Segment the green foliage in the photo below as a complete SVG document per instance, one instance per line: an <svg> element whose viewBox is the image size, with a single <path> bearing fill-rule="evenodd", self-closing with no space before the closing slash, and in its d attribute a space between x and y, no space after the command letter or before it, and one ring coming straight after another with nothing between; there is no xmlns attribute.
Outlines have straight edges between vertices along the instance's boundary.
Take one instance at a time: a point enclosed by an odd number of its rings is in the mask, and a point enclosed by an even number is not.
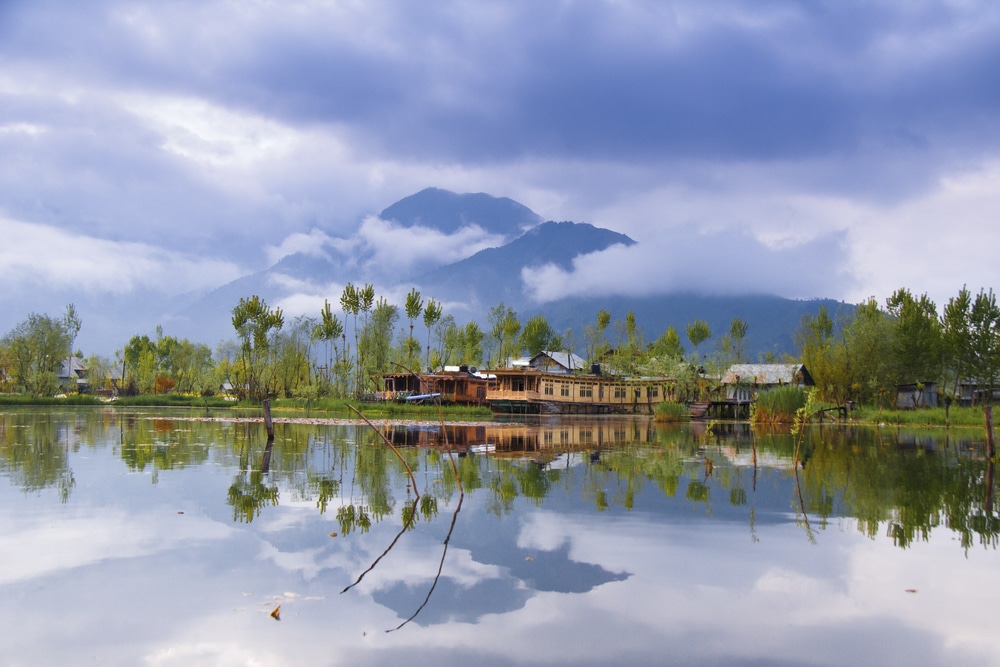
<svg viewBox="0 0 1000 667"><path fill-rule="evenodd" d="M240 355L234 367L234 384L238 396L258 400L265 398L275 392L275 359L272 353L275 334L280 331L284 323L284 318L280 308L270 309L264 300L255 295L249 298L242 298L232 312L232 322L240 341Z"/></svg>
<svg viewBox="0 0 1000 667"><path fill-rule="evenodd" d="M703 320L695 319L686 326L686 334L694 349L695 354L697 355L699 345L707 340L711 337L712 333L708 323Z"/></svg>
<svg viewBox="0 0 1000 667"><path fill-rule="evenodd" d="M799 387L791 385L785 385L766 391L759 392L752 410L751 421L756 424L792 424L802 408L806 406L809 395Z"/></svg>
<svg viewBox="0 0 1000 667"><path fill-rule="evenodd" d="M893 319L890 371L895 384L927 381L940 377L942 367L943 341L942 328L938 319L936 306L925 294L915 299L907 289L898 289L887 301L887 311Z"/></svg>
<svg viewBox="0 0 1000 667"><path fill-rule="evenodd" d="M562 346L561 338L551 326L545 316L539 314L528 319L520 336L520 349L530 356L534 356L544 351L553 350L561 350Z"/></svg>
<svg viewBox="0 0 1000 667"><path fill-rule="evenodd" d="M515 345L518 335L521 330L521 324L515 311L507 306L502 302L490 309L487 319L491 327L490 331L497 347L496 356L496 366L506 365L512 356L516 354Z"/></svg>
<svg viewBox="0 0 1000 667"><path fill-rule="evenodd" d="M33 313L26 319L18 324L0 340L7 366L6 372L15 391L38 396L53 396L59 388L58 372L65 360L72 340L66 319L59 319Z"/></svg>
<svg viewBox="0 0 1000 667"><path fill-rule="evenodd" d="M443 312L441 304L429 298L424 309L423 321L427 329L427 342L425 364L428 368L431 367L430 360L430 342L431 330L438 322L441 319Z"/></svg>
<svg viewBox="0 0 1000 667"><path fill-rule="evenodd" d="M654 421L658 423L677 423L689 421L690 417L689 411L686 405L681 403L669 401L664 401L655 405L654 410Z"/></svg>

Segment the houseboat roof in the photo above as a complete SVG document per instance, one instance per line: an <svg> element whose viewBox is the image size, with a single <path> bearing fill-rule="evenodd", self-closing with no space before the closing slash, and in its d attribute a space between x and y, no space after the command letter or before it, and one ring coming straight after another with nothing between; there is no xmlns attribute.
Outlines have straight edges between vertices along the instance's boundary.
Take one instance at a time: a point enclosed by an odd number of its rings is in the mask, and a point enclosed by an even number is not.
<svg viewBox="0 0 1000 667"><path fill-rule="evenodd" d="M580 370L585 367L585 360L581 357L571 352L542 351L531 358L530 363L533 367L548 366L554 366L565 371L571 371Z"/></svg>
<svg viewBox="0 0 1000 667"><path fill-rule="evenodd" d="M812 386L815 382L803 364L737 364L730 367L721 380L722 384L752 383L759 385L799 384Z"/></svg>

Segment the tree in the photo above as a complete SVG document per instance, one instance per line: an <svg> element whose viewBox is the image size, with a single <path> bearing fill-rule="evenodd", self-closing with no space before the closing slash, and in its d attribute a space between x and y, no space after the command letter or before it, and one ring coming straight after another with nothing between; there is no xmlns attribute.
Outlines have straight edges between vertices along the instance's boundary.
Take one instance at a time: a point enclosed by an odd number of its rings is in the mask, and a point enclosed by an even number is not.
<svg viewBox="0 0 1000 667"><path fill-rule="evenodd" d="M895 385L891 359L892 347L893 323L873 297L858 305L853 319L844 329L843 355L835 360L835 364L842 364L841 376L848 392L846 397L865 403L882 402L890 393L894 393Z"/></svg>
<svg viewBox="0 0 1000 667"><path fill-rule="evenodd" d="M281 308L269 309L265 301L254 294L251 298L242 298L233 310L232 323L240 340L240 355L235 368L238 395L256 400L266 398L274 388L270 385L274 375L273 360L271 356L273 337L285 324Z"/></svg>
<svg viewBox="0 0 1000 667"><path fill-rule="evenodd" d="M442 315L442 308L440 303L432 299L428 299L423 314L423 321L427 329L427 349L425 363L428 368L431 368L430 359L430 341L431 329L440 319Z"/></svg>
<svg viewBox="0 0 1000 667"><path fill-rule="evenodd" d="M741 363L743 355L743 343L749 327L747 322L738 317L734 317L731 323L728 335L732 346L736 363Z"/></svg>
<svg viewBox="0 0 1000 667"><path fill-rule="evenodd" d="M624 322L615 323L619 338L617 356L619 364L619 370L627 375L634 375L637 371L640 364L644 346L638 327L634 312L630 309L626 314Z"/></svg>
<svg viewBox="0 0 1000 667"><path fill-rule="evenodd" d="M312 365L311 352L311 333L317 325L315 320L306 316L299 316L294 319L289 327L274 336L274 352L275 378L273 385L275 393L282 396L313 395L310 370Z"/></svg>
<svg viewBox="0 0 1000 667"><path fill-rule="evenodd" d="M836 341L834 339L834 324L826 306L821 305L815 317L803 314L799 328L794 335L800 358L802 362L810 372L818 389L821 393L822 398L839 402L846 399L846 387L843 380L838 378L834 361Z"/></svg>
<svg viewBox="0 0 1000 667"><path fill-rule="evenodd" d="M406 366L412 368L416 365L419 346L413 336L414 321L422 314L424 304L419 292L412 287L406 298L405 305L405 309L406 315L409 321L409 334L405 345L407 353Z"/></svg>
<svg viewBox="0 0 1000 667"><path fill-rule="evenodd" d="M985 390L985 396L991 397L993 388L998 381L1000 374L1000 308L997 304L996 298L992 290L985 292L981 289L973 302L969 314L970 344L970 361L969 368L970 376Z"/></svg>
<svg viewBox="0 0 1000 667"><path fill-rule="evenodd" d="M74 304L70 303L66 307L63 319L63 324L69 340L67 364L67 381L71 380L73 374L72 361L74 341L82 326L82 322L76 309Z"/></svg>
<svg viewBox="0 0 1000 667"><path fill-rule="evenodd" d="M684 353L684 349L681 345L681 340L678 332L676 326L671 325L650 345L650 352L653 356L661 358L665 361L679 361L683 359Z"/></svg>
<svg viewBox="0 0 1000 667"><path fill-rule="evenodd" d="M389 371L393 332L398 315L398 309L395 305L389 304L384 298L380 297L372 310L372 317L367 321L363 330L359 350L359 357L364 360L364 375L369 378Z"/></svg>
<svg viewBox="0 0 1000 667"><path fill-rule="evenodd" d="M519 341L520 348L532 356L547 350L559 350L562 346L561 338L551 326L544 315L538 314L528 319L521 333Z"/></svg>
<svg viewBox="0 0 1000 667"><path fill-rule="evenodd" d="M502 302L490 309L487 319L491 326L491 335L497 346L497 365L506 364L509 357L515 352L511 349L521 328L516 312Z"/></svg>
<svg viewBox="0 0 1000 667"><path fill-rule="evenodd" d="M958 295L949 300L945 306L942 315L942 334L943 354L946 365L953 374L954 383L952 391L954 395L958 393L958 384L962 378L963 373L967 373L971 362L972 335L970 319L972 304L971 293L964 285Z"/></svg>
<svg viewBox="0 0 1000 667"><path fill-rule="evenodd" d="M16 390L38 396L52 396L58 386L58 372L70 343L70 335L67 329L65 320L32 313L23 321L14 327L0 342L7 350L7 355L10 361L9 374Z"/></svg>
<svg viewBox="0 0 1000 667"><path fill-rule="evenodd" d="M358 356L359 342L359 332L357 322L357 316L361 309L360 293L350 281L345 286L340 299L341 308L346 315L352 315L352 325L355 341L355 355ZM350 353L345 343L345 357L350 357ZM354 365L360 374L360 366L358 362ZM356 376L355 387L355 391L357 391L358 384Z"/></svg>
<svg viewBox="0 0 1000 667"><path fill-rule="evenodd" d="M485 334L479 326L477 322L470 320L463 327L461 363L473 365L480 365L482 360L483 354L482 343L485 338Z"/></svg>
<svg viewBox="0 0 1000 667"><path fill-rule="evenodd" d="M943 343L941 325L938 319L936 304L925 294L916 299L906 288L900 288L887 299L887 311L894 321L892 340L892 371L896 384L904 382L923 382L929 380L936 380L940 375Z"/></svg>
<svg viewBox="0 0 1000 667"><path fill-rule="evenodd" d="M332 382L334 367L339 361L339 354L336 341L344 337L344 327L340 320L332 311L329 301L324 298L324 305L320 313L320 320L315 324L312 335L315 339L324 341L326 349L326 357L325 378L326 382ZM332 344L333 350L333 355L329 352Z"/></svg>
<svg viewBox="0 0 1000 667"><path fill-rule="evenodd" d="M128 393L137 393L150 394L154 392L156 374L158 367L158 358L157 345L146 334L132 336L123 351L125 366L124 386L128 388Z"/></svg>
<svg viewBox="0 0 1000 667"><path fill-rule="evenodd" d="M686 326L686 334L694 349L695 356L698 356L698 346L710 338L712 334L708 323L700 319L696 319Z"/></svg>

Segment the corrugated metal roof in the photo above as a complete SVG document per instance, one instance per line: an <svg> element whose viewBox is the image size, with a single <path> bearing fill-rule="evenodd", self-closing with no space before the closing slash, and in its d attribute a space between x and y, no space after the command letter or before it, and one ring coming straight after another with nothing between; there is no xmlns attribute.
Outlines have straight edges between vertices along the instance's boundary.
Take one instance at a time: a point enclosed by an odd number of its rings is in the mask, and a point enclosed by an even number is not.
<svg viewBox="0 0 1000 667"><path fill-rule="evenodd" d="M730 367L721 380L722 384L751 383L761 385L798 384L807 374L802 364L738 364Z"/></svg>
<svg viewBox="0 0 1000 667"><path fill-rule="evenodd" d="M547 356L555 363L569 370L578 370L584 368L585 360L581 357L575 354L568 352L543 351L532 359L532 363L541 356Z"/></svg>

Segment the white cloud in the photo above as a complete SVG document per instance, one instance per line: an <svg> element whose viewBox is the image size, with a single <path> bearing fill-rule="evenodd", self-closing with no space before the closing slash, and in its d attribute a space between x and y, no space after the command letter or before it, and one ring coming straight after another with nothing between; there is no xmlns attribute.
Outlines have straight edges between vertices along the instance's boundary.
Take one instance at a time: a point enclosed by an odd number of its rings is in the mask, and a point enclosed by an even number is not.
<svg viewBox="0 0 1000 667"><path fill-rule="evenodd" d="M465 226L453 234L446 234L434 229L420 226L404 227L390 221L386 221L374 216L368 216L357 233L374 255L367 263L372 267L379 267L380 272L405 276L422 265L431 268L455 262L470 256L481 250L501 245L504 240L502 236L489 234L477 225Z"/></svg>
<svg viewBox="0 0 1000 667"><path fill-rule="evenodd" d="M816 296L836 296L822 293L830 280L839 287L850 283L850 276L845 271L842 233L796 245L782 243L772 247L758 240L746 230L738 229L706 234L682 230L674 230L658 238L629 247L618 245L603 251L576 257L570 271L551 264L522 271L521 278L532 297L542 303L569 296L602 295L644 296L675 292L690 292L716 294L778 294L791 298L808 298Z"/></svg>
<svg viewBox="0 0 1000 667"><path fill-rule="evenodd" d="M0 235L4 240L0 247L0 278L7 287L36 287L41 284L62 289L70 288L95 292L126 293L142 287L170 294L217 286L237 278L241 272L237 266L229 262L172 252L142 243L112 241L79 235L49 226L27 223L0 216Z"/></svg>

